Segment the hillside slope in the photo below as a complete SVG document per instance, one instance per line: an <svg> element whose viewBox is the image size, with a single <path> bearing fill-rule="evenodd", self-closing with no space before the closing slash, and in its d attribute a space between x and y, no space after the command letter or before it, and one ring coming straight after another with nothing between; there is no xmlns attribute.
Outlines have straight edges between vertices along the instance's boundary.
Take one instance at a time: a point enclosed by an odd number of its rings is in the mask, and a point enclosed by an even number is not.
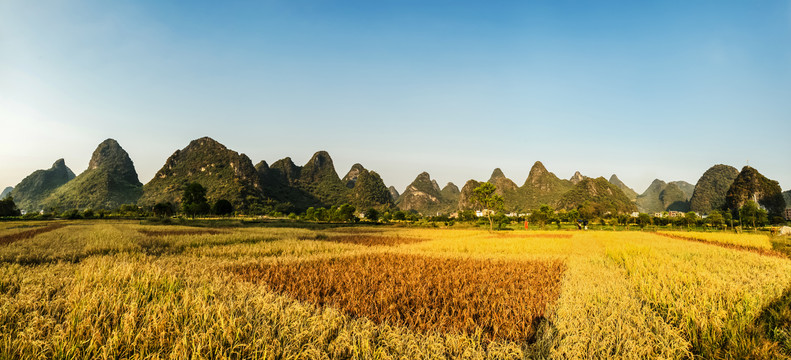
<svg viewBox="0 0 791 360"><path fill-rule="evenodd" d="M204 137L191 141L185 149L177 150L168 158L163 166L143 188L143 195L140 200L140 204L144 206L152 206L157 203L164 202L180 204L183 186L188 183L197 182L207 189L206 196L210 203L221 199L228 200L233 204L234 208L243 209L262 198L262 193L257 172L251 161L246 155L237 153L211 138Z"/></svg>
<svg viewBox="0 0 791 360"><path fill-rule="evenodd" d="M54 191L59 187L71 180L75 178L75 174L65 165L64 159L58 159L49 170L36 170L25 178L11 190L10 194L13 198L18 208L29 212L42 210L45 206L44 200Z"/></svg>
<svg viewBox="0 0 791 360"><path fill-rule="evenodd" d="M134 165L127 152L113 139L108 139L99 144L93 153L87 170L53 192L44 202L49 206L62 209L112 209L124 204L136 204L142 193L142 185L138 178Z"/></svg>
<svg viewBox="0 0 791 360"><path fill-rule="evenodd" d="M690 210L700 213L706 214L714 210L720 210L725 208L726 203L725 199L728 191L733 182L739 174L738 170L732 166L717 164L706 170L698 181L690 201Z"/></svg>

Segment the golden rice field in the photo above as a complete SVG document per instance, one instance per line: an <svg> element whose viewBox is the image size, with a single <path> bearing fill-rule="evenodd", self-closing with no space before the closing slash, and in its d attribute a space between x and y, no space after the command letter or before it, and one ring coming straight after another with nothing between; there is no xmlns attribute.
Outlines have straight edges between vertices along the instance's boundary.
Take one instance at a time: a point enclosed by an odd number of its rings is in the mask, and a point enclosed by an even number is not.
<svg viewBox="0 0 791 360"><path fill-rule="evenodd" d="M61 221L48 223L0 222L0 324L0 359L189 359L596 359L789 358L791 351L791 260L777 252L768 252L777 241L758 235L703 233L676 233L569 231L515 231L490 233L480 230L377 227L330 228L319 230L292 228L217 228L143 225L128 221Z"/></svg>
<svg viewBox="0 0 791 360"><path fill-rule="evenodd" d="M658 231L657 233L662 235L684 239L691 240L714 243L714 244L731 245L742 247L768 250L773 248L769 236L762 234L739 233L727 232L688 232Z"/></svg>

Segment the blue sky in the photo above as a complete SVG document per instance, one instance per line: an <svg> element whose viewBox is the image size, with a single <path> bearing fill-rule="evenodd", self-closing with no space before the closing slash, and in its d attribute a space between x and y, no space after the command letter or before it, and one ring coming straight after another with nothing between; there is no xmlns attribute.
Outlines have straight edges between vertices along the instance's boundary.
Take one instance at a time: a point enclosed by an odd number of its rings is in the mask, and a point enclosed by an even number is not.
<svg viewBox="0 0 791 360"><path fill-rule="evenodd" d="M617 176L641 193L654 178L695 182L707 168L720 162L740 168L748 162L785 189L791 188L791 141L791 2L668 1L664 2L494 1L266 1L224 2L26 1L8 0L0 3L0 129L6 137L0 144L0 186L13 186L33 170L48 167L61 156L77 174L85 169L94 147L107 138L115 138L130 153L143 183L148 182L171 154L199 136L210 136L257 162L291 156L297 164L304 164L316 150L328 150L341 177L356 161L380 173L387 184L402 190L423 170L442 184L451 181L460 186L470 178L486 180L495 166L520 185L537 159L563 179L578 170L589 176Z"/></svg>

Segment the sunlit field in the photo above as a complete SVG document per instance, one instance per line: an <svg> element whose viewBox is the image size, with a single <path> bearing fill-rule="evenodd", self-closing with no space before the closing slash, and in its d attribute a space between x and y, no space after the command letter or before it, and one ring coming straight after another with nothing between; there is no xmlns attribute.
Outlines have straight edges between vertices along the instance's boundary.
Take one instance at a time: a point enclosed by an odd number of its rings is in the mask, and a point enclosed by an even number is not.
<svg viewBox="0 0 791 360"><path fill-rule="evenodd" d="M0 358L59 359L117 358L344 359L510 359L541 358L564 359L637 358L787 358L791 351L791 295L791 260L774 247L789 241L756 234L575 231L489 231L473 229L425 229L386 227L201 227L145 225L130 221L0 222Z"/></svg>

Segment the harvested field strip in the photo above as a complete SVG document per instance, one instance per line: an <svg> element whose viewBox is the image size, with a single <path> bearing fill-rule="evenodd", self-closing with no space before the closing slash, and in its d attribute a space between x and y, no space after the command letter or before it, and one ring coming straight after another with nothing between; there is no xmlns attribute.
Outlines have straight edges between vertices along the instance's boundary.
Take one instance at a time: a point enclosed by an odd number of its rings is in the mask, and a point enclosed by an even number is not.
<svg viewBox="0 0 791 360"><path fill-rule="evenodd" d="M547 307L557 299L560 293L560 282L566 265L561 261L513 261L509 262L465 259L444 259L412 255L390 254L373 254L351 257L257 265L234 269L246 280L264 283L276 291L321 306L332 306L358 317L366 317L377 323L386 323L404 326L419 332L456 331L473 334L479 331L484 340L502 339L520 342L534 342L538 324L544 318Z"/></svg>
<svg viewBox="0 0 791 360"><path fill-rule="evenodd" d="M573 234L496 234L489 237L492 238L569 238L573 237Z"/></svg>
<svg viewBox="0 0 791 360"><path fill-rule="evenodd" d="M25 231L10 235L0 236L0 245L7 245L20 240L29 239L34 237L40 234L56 230L66 226L65 224L54 224L44 227Z"/></svg>
<svg viewBox="0 0 791 360"><path fill-rule="evenodd" d="M426 241L429 239L413 237L403 237L397 236L393 237L365 235L342 235L340 236L332 236L322 240L334 242L370 246L395 246L405 244L410 244Z"/></svg>
<svg viewBox="0 0 791 360"><path fill-rule="evenodd" d="M385 231L384 229L371 229L348 227L339 227L335 228L332 228L325 231L336 233L349 234L374 234L381 233Z"/></svg>
<svg viewBox="0 0 791 360"><path fill-rule="evenodd" d="M162 230L155 230L141 229L137 231L144 235L152 237L172 236L195 235L214 235L225 234L228 232L219 230L205 229L184 229Z"/></svg>
<svg viewBox="0 0 791 360"><path fill-rule="evenodd" d="M750 246L740 245L729 243L716 242L691 236L678 235L665 232L655 232L654 234L670 238L689 241L693 241L715 246L731 249L754 252L763 255L786 258L787 256L783 253L771 249L759 248Z"/></svg>

